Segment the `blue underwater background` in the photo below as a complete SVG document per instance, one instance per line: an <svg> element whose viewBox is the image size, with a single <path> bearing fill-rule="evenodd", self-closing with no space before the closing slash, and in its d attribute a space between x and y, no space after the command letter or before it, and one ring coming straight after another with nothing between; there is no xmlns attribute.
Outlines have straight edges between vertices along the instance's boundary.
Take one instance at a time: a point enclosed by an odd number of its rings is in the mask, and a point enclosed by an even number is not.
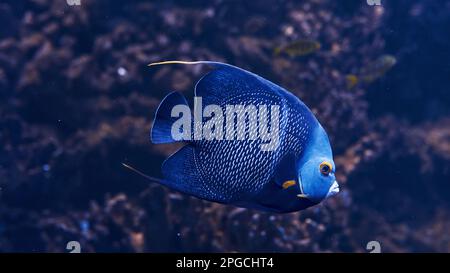
<svg viewBox="0 0 450 273"><path fill-rule="evenodd" d="M341 1L323 0L297 1L279 0L241 1L212 0L132 1L80 0L80 5L67 5L73 0L3 0L0 4L0 252L65 252L68 241L79 241L82 252L228 252L257 251L280 252L365 252L368 241L379 241L382 252L450 252L450 1L418 0L381 0L381 6L371 6L364 0ZM120 163L127 162L153 176L161 177L160 167L163 160L181 145L152 145L149 140L149 131L156 108L163 97L175 89L192 99L194 84L205 72L201 67L171 66L149 68L147 63L169 59L192 60L214 60L233 64L258 74L290 90L308 105L328 132L333 148L341 192L322 204L297 213L273 214L212 203L178 193L146 180L124 168ZM396 57L396 65L375 81L348 88L345 75L356 73L387 53ZM299 39L315 40L321 44L321 50L305 56L295 57L273 55L274 48Z"/></svg>

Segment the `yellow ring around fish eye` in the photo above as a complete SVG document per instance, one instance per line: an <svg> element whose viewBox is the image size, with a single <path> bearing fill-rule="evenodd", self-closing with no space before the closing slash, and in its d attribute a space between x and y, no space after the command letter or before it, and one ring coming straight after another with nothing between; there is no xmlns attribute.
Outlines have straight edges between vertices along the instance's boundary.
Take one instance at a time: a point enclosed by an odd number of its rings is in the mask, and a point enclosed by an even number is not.
<svg viewBox="0 0 450 273"><path fill-rule="evenodd" d="M320 167L320 172L324 175L326 176L330 174L332 171L332 165L328 162L325 161L321 163L319 169Z"/></svg>

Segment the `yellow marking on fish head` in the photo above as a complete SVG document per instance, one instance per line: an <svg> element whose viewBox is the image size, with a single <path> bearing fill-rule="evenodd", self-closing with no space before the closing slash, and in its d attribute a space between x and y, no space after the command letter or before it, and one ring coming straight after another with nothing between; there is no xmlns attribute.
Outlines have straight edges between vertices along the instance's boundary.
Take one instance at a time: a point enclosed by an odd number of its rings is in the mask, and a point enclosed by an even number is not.
<svg viewBox="0 0 450 273"><path fill-rule="evenodd" d="M286 181L282 184L282 188L285 189L286 189L297 184L296 183L294 180L287 180L289 181Z"/></svg>

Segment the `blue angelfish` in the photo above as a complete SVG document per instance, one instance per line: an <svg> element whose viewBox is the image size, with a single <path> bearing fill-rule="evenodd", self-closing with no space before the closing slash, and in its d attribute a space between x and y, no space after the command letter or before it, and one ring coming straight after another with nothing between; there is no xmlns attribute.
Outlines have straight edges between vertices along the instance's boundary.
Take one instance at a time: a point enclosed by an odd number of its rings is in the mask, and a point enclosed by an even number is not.
<svg viewBox="0 0 450 273"><path fill-rule="evenodd" d="M158 107L151 132L152 143L166 143L181 141L186 144L162 163L163 179L157 181L170 188L205 200L242 207L280 213L299 211L314 205L339 192L339 187L335 177L335 166L328 137L324 129L310 110L301 100L283 88L257 75L243 69L224 63L208 61L189 62L169 61L150 64L150 66L168 64L206 64L214 68L201 78L195 86L195 98L201 98L201 106L194 106L194 114L175 110L189 109L187 101L181 93L173 92L166 96ZM198 135L203 129L218 133L210 137ZM246 125L238 128L235 123L241 113ZM274 132L278 135L271 139L259 137L264 131L269 134ZM227 111L230 106L244 106L233 112ZM266 116L266 120L253 118L251 114ZM215 123L208 128L207 123L213 119ZM174 122L183 125L174 130ZM203 114L199 119L195 112ZM264 143L270 146L264 149ZM264 120L271 121L265 125Z"/></svg>

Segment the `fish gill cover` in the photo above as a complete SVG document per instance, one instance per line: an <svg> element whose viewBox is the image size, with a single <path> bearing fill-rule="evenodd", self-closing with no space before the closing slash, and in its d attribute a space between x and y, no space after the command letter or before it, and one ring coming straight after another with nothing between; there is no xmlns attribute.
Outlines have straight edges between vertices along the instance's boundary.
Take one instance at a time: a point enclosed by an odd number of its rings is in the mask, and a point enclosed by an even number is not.
<svg viewBox="0 0 450 273"><path fill-rule="evenodd" d="M381 1L381 5L368 5L366 1L220 1L63 1L35 0L26 2L6 0L0 3L0 251L67 252L68 241L78 241L83 252L234 251L325 252L365 252L369 241L378 241L383 252L450 252L450 95L450 65L450 39L447 34L450 17L450 1L413 0ZM197 199L146 181L120 164L128 163L154 177L162 177L160 167L164 159L180 148L179 144L152 145L147 137L158 105L170 91L178 91L191 100L195 82L206 72L202 67L164 66L157 69L147 67L148 63L162 60L213 60L232 64L257 74L291 91L308 106L326 130L332 147L340 193L318 205L297 213L280 214L227 206Z"/></svg>

